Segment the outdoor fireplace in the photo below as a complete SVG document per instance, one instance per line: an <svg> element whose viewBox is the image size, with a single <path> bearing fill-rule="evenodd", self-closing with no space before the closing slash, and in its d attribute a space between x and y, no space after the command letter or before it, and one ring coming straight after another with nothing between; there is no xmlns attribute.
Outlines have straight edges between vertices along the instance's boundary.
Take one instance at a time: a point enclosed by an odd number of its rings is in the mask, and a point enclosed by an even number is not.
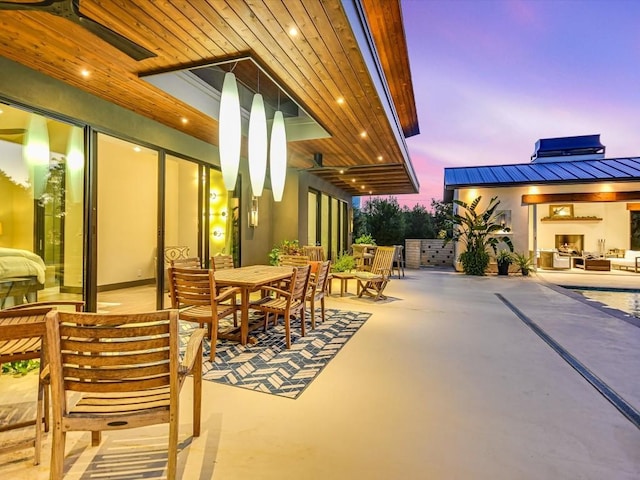
<svg viewBox="0 0 640 480"><path fill-rule="evenodd" d="M558 252L571 254L576 255L582 255L584 248L584 235L564 234L562 235L555 235L555 247Z"/></svg>

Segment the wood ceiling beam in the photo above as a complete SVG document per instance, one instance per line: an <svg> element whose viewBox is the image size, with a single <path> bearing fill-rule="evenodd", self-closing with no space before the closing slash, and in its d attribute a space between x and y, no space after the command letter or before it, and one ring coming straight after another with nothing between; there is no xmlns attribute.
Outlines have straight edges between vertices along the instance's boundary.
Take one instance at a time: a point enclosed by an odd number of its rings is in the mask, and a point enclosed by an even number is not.
<svg viewBox="0 0 640 480"><path fill-rule="evenodd" d="M598 202L618 202L640 200L640 191L630 191L628 192L600 192L578 193L565 193L543 194L528 194L522 195L522 205L529 205L547 203L561 203Z"/></svg>

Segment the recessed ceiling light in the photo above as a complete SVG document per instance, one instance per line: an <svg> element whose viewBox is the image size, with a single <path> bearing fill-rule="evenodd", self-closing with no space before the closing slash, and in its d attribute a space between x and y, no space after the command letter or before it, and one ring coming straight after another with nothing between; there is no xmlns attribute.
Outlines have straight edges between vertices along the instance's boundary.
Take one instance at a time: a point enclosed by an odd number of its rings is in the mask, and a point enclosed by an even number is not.
<svg viewBox="0 0 640 480"><path fill-rule="evenodd" d="M80 73L84 78L88 78L90 76L90 72L86 69L82 69Z"/></svg>
<svg viewBox="0 0 640 480"><path fill-rule="evenodd" d="M367 133L366 131L362 131L360 134L360 137L365 138L367 137Z"/></svg>
<svg viewBox="0 0 640 480"><path fill-rule="evenodd" d="M186 124L188 123L188 119L186 117L182 117L181 120L182 124Z"/></svg>
<svg viewBox="0 0 640 480"><path fill-rule="evenodd" d="M345 101L343 97L339 97L336 99L337 103L341 105L345 103Z"/></svg>
<svg viewBox="0 0 640 480"><path fill-rule="evenodd" d="M2 112L4 111L0 109L0 114L4 113Z"/></svg>
<svg viewBox="0 0 640 480"><path fill-rule="evenodd" d="M383 160L383 156L381 155L380 155L377 157L378 161L382 161Z"/></svg>
<svg viewBox="0 0 640 480"><path fill-rule="evenodd" d="M137 146L132 149L136 152L141 152L141 148L138 146Z"/></svg>
<svg viewBox="0 0 640 480"><path fill-rule="evenodd" d="M296 27L291 27L289 30L289 34L294 37L298 35L298 31Z"/></svg>
<svg viewBox="0 0 640 480"><path fill-rule="evenodd" d="M370 196L372 193L372 192L370 189L368 193L369 193Z"/></svg>
<svg viewBox="0 0 640 480"><path fill-rule="evenodd" d="M354 177L352 180L352 183L355 183L356 181L356 180Z"/></svg>
<svg viewBox="0 0 640 480"><path fill-rule="evenodd" d="M345 173L344 169L343 169L339 170L340 175L341 174L344 174Z"/></svg>
<svg viewBox="0 0 640 480"><path fill-rule="evenodd" d="M363 185L361 185L361 189L364 189L366 187Z"/></svg>

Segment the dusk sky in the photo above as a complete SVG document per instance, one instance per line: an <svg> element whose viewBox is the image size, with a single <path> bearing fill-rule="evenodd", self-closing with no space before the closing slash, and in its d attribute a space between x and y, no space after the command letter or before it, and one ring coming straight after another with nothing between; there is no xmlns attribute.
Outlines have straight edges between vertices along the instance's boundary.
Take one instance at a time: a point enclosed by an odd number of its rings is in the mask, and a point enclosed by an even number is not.
<svg viewBox="0 0 640 480"><path fill-rule="evenodd" d="M538 139L578 135L601 134L601 141L606 147L606 157L640 156L640 0L401 0L415 96L421 134L406 140L421 187L419 195L398 195L399 204L412 207L417 203L429 206L432 198L442 199L444 167L528 162Z"/></svg>

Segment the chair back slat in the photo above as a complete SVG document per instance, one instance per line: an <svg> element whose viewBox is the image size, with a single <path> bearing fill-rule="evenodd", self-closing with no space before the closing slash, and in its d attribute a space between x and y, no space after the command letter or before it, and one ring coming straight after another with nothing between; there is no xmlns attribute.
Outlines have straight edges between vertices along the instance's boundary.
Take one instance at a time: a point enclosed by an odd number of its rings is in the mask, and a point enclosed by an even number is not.
<svg viewBox="0 0 640 480"><path fill-rule="evenodd" d="M93 368L87 368L83 365L77 366L65 366L65 373L68 380L79 381L105 382L143 380L162 377L169 375L169 365L167 359L162 363L157 363L151 366L140 366L124 367L120 365L116 367L112 365L100 365Z"/></svg>
<svg viewBox="0 0 640 480"><path fill-rule="evenodd" d="M159 349L164 347L166 343L165 338L147 338L147 339L128 342L122 342L114 341L110 338L102 342L98 342L87 340L78 341L74 339L65 339L61 340L61 347L66 351L90 354L97 354L119 352L139 352L151 349ZM64 335L64 331L61 331L61 335Z"/></svg>
<svg viewBox="0 0 640 480"><path fill-rule="evenodd" d="M64 380L64 389L68 391L87 393L131 392L136 392L153 389L168 387L170 382L169 375L155 378L142 380L125 380L109 382L93 382L69 380Z"/></svg>
<svg viewBox="0 0 640 480"><path fill-rule="evenodd" d="M82 355L66 353L63 357L65 363L79 365L83 365L88 367L99 366L116 366L121 364L122 355L118 356L114 355L104 355L98 356L82 354ZM149 353L137 353L129 354L132 358L127 361L139 364L161 362L169 359L169 351L165 350L159 350Z"/></svg>
<svg viewBox="0 0 640 480"><path fill-rule="evenodd" d="M282 266L303 266L309 264L310 259L309 256L303 255L279 255L279 264Z"/></svg>

